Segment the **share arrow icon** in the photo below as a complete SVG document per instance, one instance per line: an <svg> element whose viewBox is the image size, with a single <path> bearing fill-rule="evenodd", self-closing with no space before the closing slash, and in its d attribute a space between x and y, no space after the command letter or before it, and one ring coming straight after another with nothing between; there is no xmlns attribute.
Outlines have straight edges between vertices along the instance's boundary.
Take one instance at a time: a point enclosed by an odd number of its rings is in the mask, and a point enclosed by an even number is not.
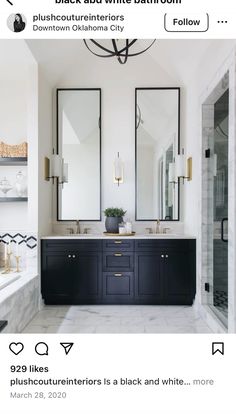
<svg viewBox="0 0 236 419"><path fill-rule="evenodd" d="M66 355L68 355L74 344L75 343L60 343L60 345L64 348Z"/></svg>

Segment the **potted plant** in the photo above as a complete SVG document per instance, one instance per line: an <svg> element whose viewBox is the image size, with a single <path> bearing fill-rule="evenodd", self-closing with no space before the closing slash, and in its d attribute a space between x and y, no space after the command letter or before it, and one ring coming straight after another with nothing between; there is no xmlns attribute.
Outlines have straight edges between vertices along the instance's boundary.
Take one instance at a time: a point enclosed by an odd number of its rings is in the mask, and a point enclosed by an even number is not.
<svg viewBox="0 0 236 419"><path fill-rule="evenodd" d="M125 215L126 211L125 211L121 208L115 208L111 207L104 210L104 213L106 217L105 223L106 231L109 233L118 233L119 231L119 224L123 222L123 216Z"/></svg>

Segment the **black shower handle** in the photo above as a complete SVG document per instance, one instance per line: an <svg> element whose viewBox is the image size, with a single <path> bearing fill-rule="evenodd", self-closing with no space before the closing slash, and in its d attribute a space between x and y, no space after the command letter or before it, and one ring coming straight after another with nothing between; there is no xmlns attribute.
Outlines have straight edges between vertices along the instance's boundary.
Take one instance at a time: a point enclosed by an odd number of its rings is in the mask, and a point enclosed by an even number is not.
<svg viewBox="0 0 236 419"><path fill-rule="evenodd" d="M228 242L228 240L226 239L224 239L224 222L229 220L227 219L229 218L223 218L221 221L221 240L224 242Z"/></svg>

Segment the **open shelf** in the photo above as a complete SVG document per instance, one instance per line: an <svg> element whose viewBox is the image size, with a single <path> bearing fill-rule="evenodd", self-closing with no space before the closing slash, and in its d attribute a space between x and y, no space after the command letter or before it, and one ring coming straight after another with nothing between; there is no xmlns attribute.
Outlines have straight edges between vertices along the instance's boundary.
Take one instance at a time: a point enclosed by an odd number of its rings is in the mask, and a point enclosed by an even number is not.
<svg viewBox="0 0 236 419"><path fill-rule="evenodd" d="M26 197L0 197L0 202L27 202L28 200L28 198Z"/></svg>
<svg viewBox="0 0 236 419"><path fill-rule="evenodd" d="M26 166L28 161L27 157L0 157L0 166Z"/></svg>

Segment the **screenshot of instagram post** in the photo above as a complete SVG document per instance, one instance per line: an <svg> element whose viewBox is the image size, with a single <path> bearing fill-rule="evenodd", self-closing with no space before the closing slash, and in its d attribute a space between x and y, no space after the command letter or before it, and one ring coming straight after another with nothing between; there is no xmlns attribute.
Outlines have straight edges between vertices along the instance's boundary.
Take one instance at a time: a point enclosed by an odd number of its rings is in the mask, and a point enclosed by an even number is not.
<svg viewBox="0 0 236 419"><path fill-rule="evenodd" d="M236 7L235 0L49 0L0 0L0 387L1 419L64 419L68 417L87 419L236 419L236 65Z"/></svg>

